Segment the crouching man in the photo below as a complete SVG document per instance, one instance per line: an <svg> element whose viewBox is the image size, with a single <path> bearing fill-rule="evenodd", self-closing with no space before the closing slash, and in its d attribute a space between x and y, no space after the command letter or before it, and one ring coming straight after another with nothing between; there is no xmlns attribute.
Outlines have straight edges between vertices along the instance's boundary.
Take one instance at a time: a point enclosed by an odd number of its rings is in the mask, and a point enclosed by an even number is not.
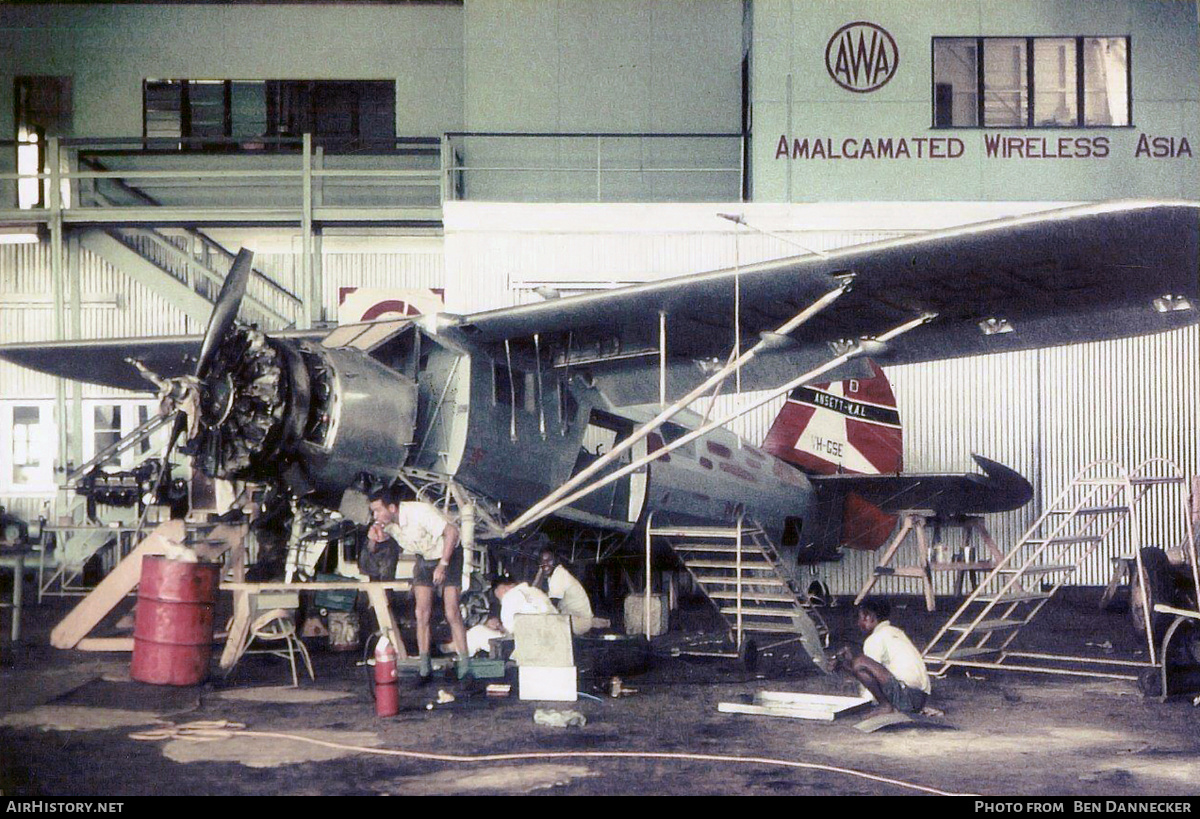
<svg viewBox="0 0 1200 819"><path fill-rule="evenodd" d="M862 654L856 654L847 646L837 653L837 666L854 677L879 705L879 713L898 711L905 713L921 713L931 692L931 681L920 653L903 631L889 622L890 606L887 602L876 599L866 599L858 606L856 623L859 629L866 634Z"/></svg>

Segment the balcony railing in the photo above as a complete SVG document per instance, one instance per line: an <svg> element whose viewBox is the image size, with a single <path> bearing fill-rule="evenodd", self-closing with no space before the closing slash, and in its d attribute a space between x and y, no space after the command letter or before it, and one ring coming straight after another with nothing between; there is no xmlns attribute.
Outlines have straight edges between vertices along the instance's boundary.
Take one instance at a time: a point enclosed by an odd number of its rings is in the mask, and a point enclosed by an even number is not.
<svg viewBox="0 0 1200 819"><path fill-rule="evenodd" d="M746 197L745 142L741 134L683 134L456 132L447 133L443 142L443 200L542 202L715 202L743 201Z"/></svg>
<svg viewBox="0 0 1200 819"><path fill-rule="evenodd" d="M453 132L440 138L416 137L376 142L316 141L311 137L242 139L50 138L41 147L42 173L18 173L13 161L18 143L0 140L0 225L91 226L151 225L156 226L255 225L295 226L310 232L314 227L346 225L438 226L443 201L598 202L726 202L746 199L745 140L740 134L496 133ZM34 207L18 207L17 187L43 191Z"/></svg>
<svg viewBox="0 0 1200 819"><path fill-rule="evenodd" d="M309 228L315 225L360 224L433 225L440 223L440 139L409 138L381 144L353 143L354 150L330 151L307 135L301 138L257 139L252 142L214 139L48 139L43 149L43 174L0 173L0 200L12 204L0 210L0 222L75 225L288 225ZM17 184L41 179L44 193L36 207L17 208ZM0 142L0 155L15 156L16 142Z"/></svg>

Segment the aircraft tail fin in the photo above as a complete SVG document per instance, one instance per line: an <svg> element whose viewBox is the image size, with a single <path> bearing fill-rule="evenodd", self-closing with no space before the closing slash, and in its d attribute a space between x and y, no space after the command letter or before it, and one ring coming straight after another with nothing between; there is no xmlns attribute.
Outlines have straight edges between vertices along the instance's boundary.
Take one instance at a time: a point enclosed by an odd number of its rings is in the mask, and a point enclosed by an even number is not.
<svg viewBox="0 0 1200 819"><path fill-rule="evenodd" d="M768 432L762 449L812 475L872 475L900 473L902 466L902 429L891 385L881 368L873 362L867 362L873 375L869 377L801 386L793 391ZM839 540L841 546L869 550L877 549L886 541L896 523L896 517L856 493L847 493L842 508Z"/></svg>
<svg viewBox="0 0 1200 819"><path fill-rule="evenodd" d="M902 468L902 430L894 396L890 383L880 367L873 362L869 362L873 377L804 385L793 391L768 432L762 448L769 453L800 468L809 474L875 474L898 473Z"/></svg>

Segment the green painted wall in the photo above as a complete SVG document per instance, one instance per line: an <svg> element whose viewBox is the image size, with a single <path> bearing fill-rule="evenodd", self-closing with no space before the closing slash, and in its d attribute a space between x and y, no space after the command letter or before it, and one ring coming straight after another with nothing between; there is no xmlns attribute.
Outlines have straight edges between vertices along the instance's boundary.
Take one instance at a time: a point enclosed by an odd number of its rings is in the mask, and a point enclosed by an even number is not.
<svg viewBox="0 0 1200 819"><path fill-rule="evenodd" d="M795 202L842 200L1097 200L1116 197L1200 197L1200 50L1195 3L1160 0L1070 0L874 1L758 0L752 7L753 184L755 200ZM1131 37L1133 126L1080 129L932 129L932 38L943 36L1119 36ZM852 93L835 83L825 65L826 44L841 26L861 20L879 25L893 36L900 56L894 76L885 86L868 93ZM912 158L843 158L860 151L866 138L906 140ZM1141 137L1174 139L1177 154L1185 137L1189 147L1180 158L1137 156ZM988 157L986 137L1026 138L1018 155ZM783 158L780 137L786 137L791 154L795 140L809 139L810 158ZM929 158L929 137L962 141L935 143L936 158ZM816 140L827 148L823 157L811 156ZM1091 157L1047 158L1043 155L1089 153Z"/></svg>

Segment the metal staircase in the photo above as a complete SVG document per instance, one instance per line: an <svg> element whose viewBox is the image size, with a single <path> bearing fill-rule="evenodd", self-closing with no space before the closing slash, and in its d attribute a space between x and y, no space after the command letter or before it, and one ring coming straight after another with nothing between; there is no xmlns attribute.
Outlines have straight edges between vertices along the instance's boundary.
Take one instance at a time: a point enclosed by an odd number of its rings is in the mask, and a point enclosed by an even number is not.
<svg viewBox="0 0 1200 819"><path fill-rule="evenodd" d="M233 262L234 254L204 232L194 227L179 227L165 231L142 227L115 227L83 231L81 235L84 246L145 284L167 292L172 301L202 322L206 321L225 277ZM300 298L260 270L252 269L245 304L247 310L265 329L280 329L293 325L304 304ZM89 206L159 206L158 202L138 188L118 179L92 179L92 185L79 188L78 193ZM89 170L108 171L97 159L81 159L79 164Z"/></svg>
<svg viewBox="0 0 1200 819"><path fill-rule="evenodd" d="M1125 548L1137 558L1138 578L1144 600L1146 578L1141 565L1141 530L1136 513L1156 488L1181 487L1184 498L1176 508L1188 530L1185 477L1173 463L1153 458L1131 472L1111 461L1097 461L1082 470L946 622L922 652L932 673L941 674L953 666L995 668L1120 679L1137 679L1137 672L1116 670L1157 665L1157 655L1149 619L1149 607L1144 607L1148 661L1033 653L1014 650L1009 646L1055 594L1103 544L1116 542L1118 527L1127 522ZM1155 511L1160 514L1168 510L1161 500ZM1183 536L1190 541L1190 530Z"/></svg>
<svg viewBox="0 0 1200 819"><path fill-rule="evenodd" d="M656 524L652 513L646 527L647 549L651 548L655 537L667 543L690 573L697 585L714 604L728 625L730 637L739 653L744 656L748 642L755 638L776 641L756 648L764 649L799 640L817 665L827 670L828 662L824 651L829 629L813 606L807 593L785 568L771 539L761 527L741 514L732 527Z"/></svg>

